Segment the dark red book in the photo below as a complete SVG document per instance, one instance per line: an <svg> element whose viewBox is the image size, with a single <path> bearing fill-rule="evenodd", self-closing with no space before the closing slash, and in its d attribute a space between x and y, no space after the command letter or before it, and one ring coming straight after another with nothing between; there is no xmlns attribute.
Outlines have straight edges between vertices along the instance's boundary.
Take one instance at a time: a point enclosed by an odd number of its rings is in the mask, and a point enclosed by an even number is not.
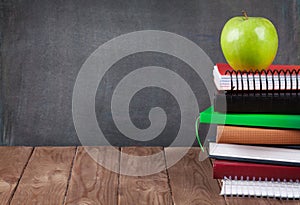
<svg viewBox="0 0 300 205"><path fill-rule="evenodd" d="M300 167L286 166L277 165L263 164L243 162L230 161L224 160L215 160L213 163L213 179L222 179L225 177L234 179L234 178L247 180L247 176L251 180L255 179L256 180L272 180L270 179L276 180L280 179L281 181L285 180L289 181L290 180L297 181L295 180L300 180Z"/></svg>

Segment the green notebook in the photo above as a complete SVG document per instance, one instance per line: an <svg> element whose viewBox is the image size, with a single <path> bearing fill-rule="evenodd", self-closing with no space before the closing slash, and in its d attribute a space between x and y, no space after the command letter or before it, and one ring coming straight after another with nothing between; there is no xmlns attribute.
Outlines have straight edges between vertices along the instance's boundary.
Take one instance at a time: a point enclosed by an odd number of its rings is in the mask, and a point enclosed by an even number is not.
<svg viewBox="0 0 300 205"><path fill-rule="evenodd" d="M221 124L231 125L244 126L270 127L296 129L300 129L300 115L296 115L274 114L254 114L232 113L223 113L215 112L212 106L200 113L200 123Z"/></svg>

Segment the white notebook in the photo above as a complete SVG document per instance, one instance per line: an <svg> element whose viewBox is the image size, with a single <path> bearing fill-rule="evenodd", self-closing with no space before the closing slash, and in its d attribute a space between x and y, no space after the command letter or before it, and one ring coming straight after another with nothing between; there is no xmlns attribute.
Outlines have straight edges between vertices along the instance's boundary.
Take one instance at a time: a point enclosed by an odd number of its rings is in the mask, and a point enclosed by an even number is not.
<svg viewBox="0 0 300 205"><path fill-rule="evenodd" d="M231 144L227 144L211 142L209 144L209 155L211 158L220 159L240 161L244 161L258 163L265 163L281 165L296 166L300 166L300 149L293 149L273 147L255 146L247 145Z"/></svg>
<svg viewBox="0 0 300 205"><path fill-rule="evenodd" d="M220 195L233 196L245 196L266 197L279 198L300 199L300 185L299 181L294 182L292 181L268 181L234 180L226 178L222 180L222 187Z"/></svg>

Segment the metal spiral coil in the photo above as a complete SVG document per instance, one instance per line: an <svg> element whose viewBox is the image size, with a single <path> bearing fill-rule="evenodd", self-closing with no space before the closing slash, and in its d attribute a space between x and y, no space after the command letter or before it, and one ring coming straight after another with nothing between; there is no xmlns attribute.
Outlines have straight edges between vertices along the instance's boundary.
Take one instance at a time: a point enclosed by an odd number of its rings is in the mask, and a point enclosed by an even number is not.
<svg viewBox="0 0 300 205"><path fill-rule="evenodd" d="M265 93L272 94L277 93L285 95L291 93L296 93L298 96L299 90L299 78L300 69L298 70L294 69L290 70L279 69L281 70L260 70L262 71L256 70L247 71L235 70L227 70L224 74L230 76L231 89L229 90L232 94L236 93L237 94L258 94ZM284 84L282 81L282 76L284 79ZM250 89L252 83L252 89ZM259 86L256 85L259 84ZM265 85L265 87L262 86Z"/></svg>

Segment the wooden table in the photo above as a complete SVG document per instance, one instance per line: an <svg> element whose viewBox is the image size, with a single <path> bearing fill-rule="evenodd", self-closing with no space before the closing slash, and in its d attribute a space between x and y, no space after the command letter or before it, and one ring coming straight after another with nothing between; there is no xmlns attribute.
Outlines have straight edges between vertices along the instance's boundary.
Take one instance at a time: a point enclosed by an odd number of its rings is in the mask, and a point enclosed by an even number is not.
<svg viewBox="0 0 300 205"><path fill-rule="evenodd" d="M91 204L112 205L116 204L125 205L133 205L154 204L165 205L169 204L184 205L215 204L299 204L298 201L286 200L230 197L225 198L219 195L220 189L220 183L216 180L212 179L212 165L210 159L199 163L198 156L200 150L197 148L193 148L175 165L156 174L145 176L135 176L135 177L123 175L110 171L101 166L92 159L84 147L0 147L0 204L20 204L24 205L45 204L51 204L55 205L64 204ZM87 147L98 160L102 160L122 170L122 164L127 164L134 165L134 161L129 161L123 162L122 153L134 155L147 155L155 153L162 153L148 166L153 166L162 165L167 167L168 159L165 154L166 149L171 149L174 153L182 148L142 147L124 147L120 148L106 147ZM115 154L111 149L119 149L121 154Z"/></svg>

